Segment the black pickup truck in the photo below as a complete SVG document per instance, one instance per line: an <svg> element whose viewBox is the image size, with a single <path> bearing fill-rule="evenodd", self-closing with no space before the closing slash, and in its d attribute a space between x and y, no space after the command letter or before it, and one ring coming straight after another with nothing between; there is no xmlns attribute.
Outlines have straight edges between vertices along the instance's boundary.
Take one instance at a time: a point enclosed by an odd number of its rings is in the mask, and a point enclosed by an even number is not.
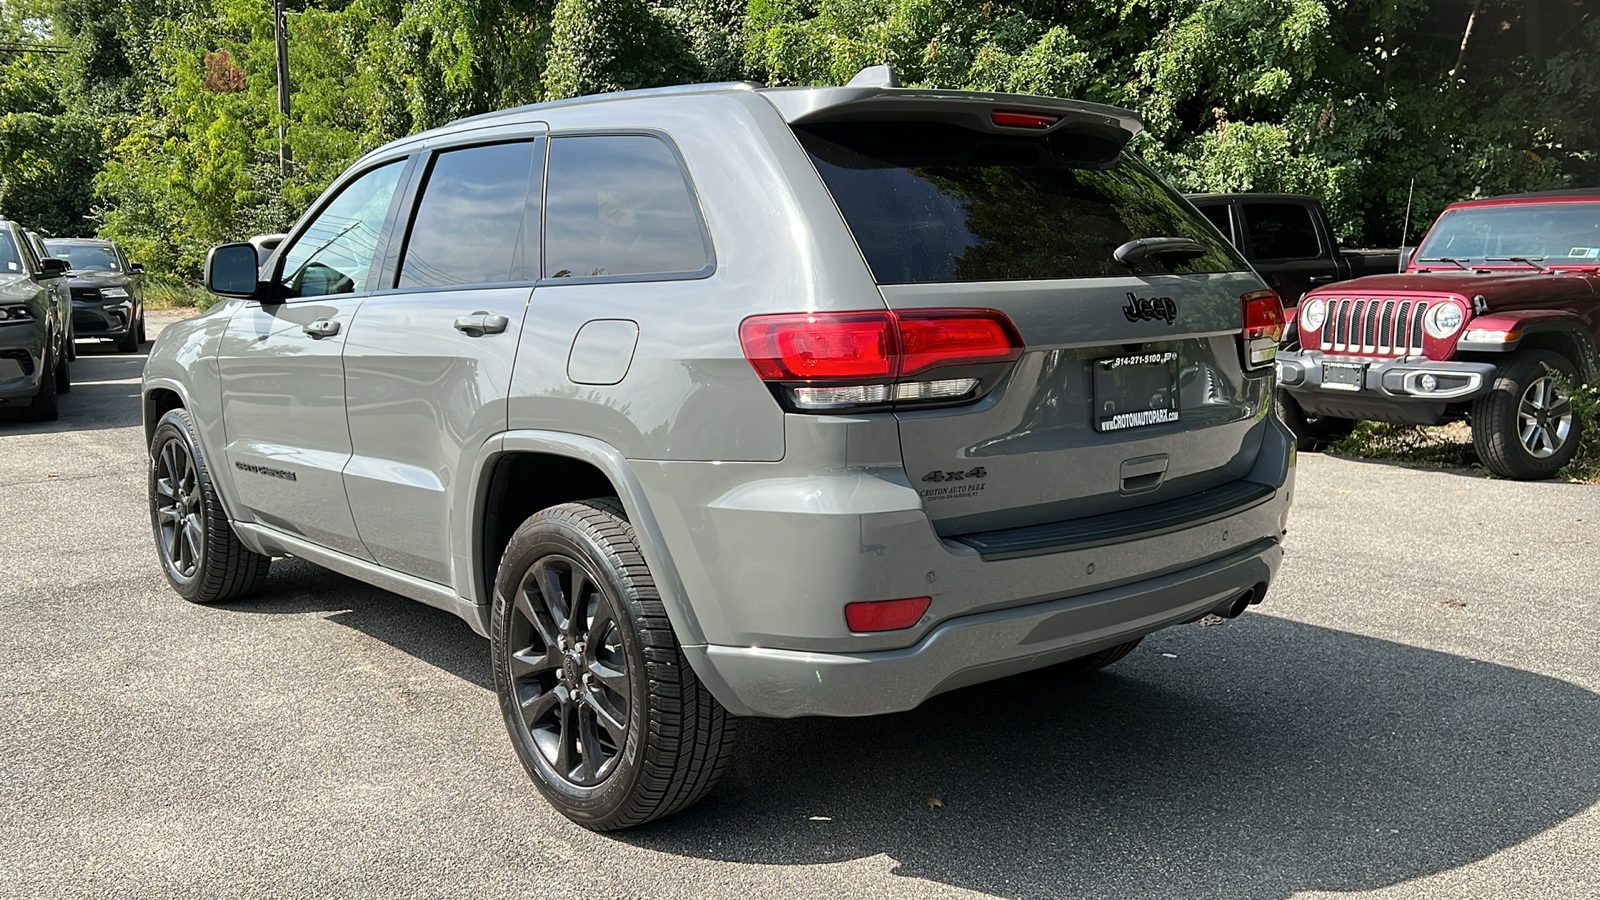
<svg viewBox="0 0 1600 900"><path fill-rule="evenodd" d="M1396 272L1399 268L1400 250L1344 250L1338 246L1323 208L1314 197L1294 194L1233 193L1189 195L1188 199L1238 248L1282 299L1285 307L1293 311L1306 291L1333 282L1375 274Z"/></svg>

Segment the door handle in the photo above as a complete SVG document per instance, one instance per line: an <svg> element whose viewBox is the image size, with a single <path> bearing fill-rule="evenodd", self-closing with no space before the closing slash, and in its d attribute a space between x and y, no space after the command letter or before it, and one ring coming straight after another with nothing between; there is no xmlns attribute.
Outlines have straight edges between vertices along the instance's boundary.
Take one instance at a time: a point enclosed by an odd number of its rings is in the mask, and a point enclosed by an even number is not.
<svg viewBox="0 0 1600 900"><path fill-rule="evenodd" d="M504 332L510 323L508 317L500 314L491 314L481 310L469 315L458 317L453 324L455 329L473 337Z"/></svg>
<svg viewBox="0 0 1600 900"><path fill-rule="evenodd" d="M340 330L340 322L329 319L318 319L302 326L302 332L317 338L337 335Z"/></svg>
<svg viewBox="0 0 1600 900"><path fill-rule="evenodd" d="M1325 275L1313 275L1308 278L1310 283L1315 284L1333 281L1335 276L1323 274Z"/></svg>

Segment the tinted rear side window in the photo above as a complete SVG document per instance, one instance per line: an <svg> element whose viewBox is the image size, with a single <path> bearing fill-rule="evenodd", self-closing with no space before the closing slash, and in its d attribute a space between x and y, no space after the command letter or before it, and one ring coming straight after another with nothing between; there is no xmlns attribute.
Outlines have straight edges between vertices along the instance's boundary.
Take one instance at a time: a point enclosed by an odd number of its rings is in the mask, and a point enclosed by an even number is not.
<svg viewBox="0 0 1600 900"><path fill-rule="evenodd" d="M1255 259L1272 259L1316 258L1321 254L1314 221L1308 207L1296 204L1247 203L1242 206Z"/></svg>
<svg viewBox="0 0 1600 900"><path fill-rule="evenodd" d="M547 278L696 275L709 270L712 258L692 189L677 157L663 140L647 135L584 135L552 138L549 152L544 270Z"/></svg>
<svg viewBox="0 0 1600 900"><path fill-rule="evenodd" d="M399 287L437 287L504 282L536 277L537 256L525 267L524 255L530 255L528 233L536 234L538 219L538 191L530 189L535 183L536 143L529 141L468 148L441 153L436 157L417 208L400 273Z"/></svg>
<svg viewBox="0 0 1600 900"><path fill-rule="evenodd" d="M829 123L794 128L832 194L879 284L1074 278L1136 274L1238 271L1246 265L1178 195L1139 161L1103 140L1067 133L1041 137L1016 137L980 132L944 123ZM1209 248L1203 256L1185 261L1148 257L1134 269L1113 260L1112 252L1124 242L1143 237L1189 237Z"/></svg>
<svg viewBox="0 0 1600 900"><path fill-rule="evenodd" d="M1232 241L1232 233L1229 218L1229 208L1225 205L1200 206L1199 208L1203 215L1215 225L1222 234Z"/></svg>

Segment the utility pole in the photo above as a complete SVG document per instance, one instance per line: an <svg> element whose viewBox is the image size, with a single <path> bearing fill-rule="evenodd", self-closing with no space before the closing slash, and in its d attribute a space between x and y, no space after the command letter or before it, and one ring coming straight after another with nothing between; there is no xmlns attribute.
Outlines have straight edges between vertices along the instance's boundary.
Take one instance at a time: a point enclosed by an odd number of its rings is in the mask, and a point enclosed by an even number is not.
<svg viewBox="0 0 1600 900"><path fill-rule="evenodd" d="M281 117L278 127L280 150L280 177L286 177L289 164L292 160L292 154L287 135L287 124L290 111L290 89L288 73L288 60L286 26L286 15L283 0L274 0L275 32L277 59L277 83L279 112Z"/></svg>

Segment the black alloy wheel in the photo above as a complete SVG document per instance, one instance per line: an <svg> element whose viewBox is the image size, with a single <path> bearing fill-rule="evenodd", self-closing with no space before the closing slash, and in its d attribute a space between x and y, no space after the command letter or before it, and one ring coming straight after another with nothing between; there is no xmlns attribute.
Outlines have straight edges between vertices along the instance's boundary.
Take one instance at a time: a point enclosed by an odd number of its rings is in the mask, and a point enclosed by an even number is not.
<svg viewBox="0 0 1600 900"><path fill-rule="evenodd" d="M194 579L199 570L205 541L203 512L204 504L200 494L198 471L185 441L173 439L163 443L156 452L154 463L152 505L156 541L164 564L170 575L185 581Z"/></svg>
<svg viewBox="0 0 1600 900"><path fill-rule="evenodd" d="M211 479L192 420L184 409L175 409L163 415L152 436L148 490L153 535L164 574L174 590L190 602L205 603L234 598L248 592L265 580L272 558L253 552L240 542L230 526Z"/></svg>
<svg viewBox="0 0 1600 900"><path fill-rule="evenodd" d="M630 522L616 498L600 498L556 505L530 516L510 538L498 568L490 624L491 650L497 694L513 748L538 789L559 812L578 824L600 832L632 827L686 808L708 793L730 765L736 722L700 682L683 654Z"/></svg>
<svg viewBox="0 0 1600 900"><path fill-rule="evenodd" d="M618 624L620 613L612 590L581 562L566 555L554 554L542 557L525 573L515 592L509 632L509 670L518 713L551 774L577 788L592 788L611 776L627 743L632 693L627 656Z"/></svg>

